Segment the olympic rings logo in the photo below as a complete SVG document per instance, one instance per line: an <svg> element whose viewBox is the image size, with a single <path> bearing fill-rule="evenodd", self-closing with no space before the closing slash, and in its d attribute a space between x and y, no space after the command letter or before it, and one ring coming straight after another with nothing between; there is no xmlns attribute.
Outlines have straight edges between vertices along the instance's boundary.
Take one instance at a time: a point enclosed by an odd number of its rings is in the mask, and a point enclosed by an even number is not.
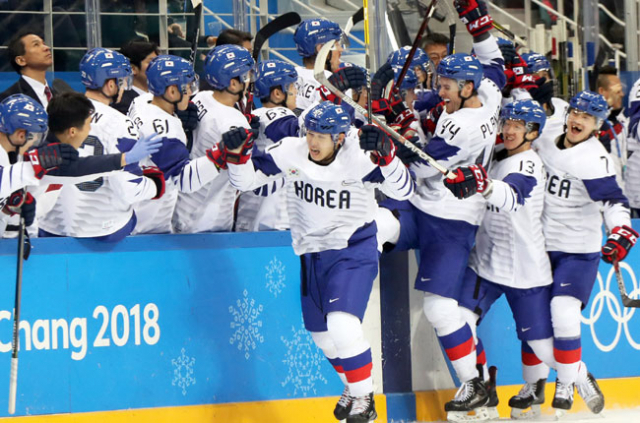
<svg viewBox="0 0 640 423"><path fill-rule="evenodd" d="M614 269L612 266L609 271L605 283L599 271L597 277L597 284L599 287L599 291L590 303L589 317L581 316L581 322L590 327L592 338L597 347L602 351L607 352L612 351L617 345L624 329L626 338L630 345L636 350L640 350L640 343L636 342L629 330L629 321L633 318L636 308L627 308L622 305L617 288L616 278ZM616 333L614 338L610 343L606 345L597 337L595 325L604 311L605 305L609 313L617 325ZM638 298L640 295L640 287L633 270L627 263L621 262L620 269L625 280L631 279L633 289L628 291L628 295L633 298ZM609 291L613 284L613 292ZM629 277L625 277L627 273Z"/></svg>

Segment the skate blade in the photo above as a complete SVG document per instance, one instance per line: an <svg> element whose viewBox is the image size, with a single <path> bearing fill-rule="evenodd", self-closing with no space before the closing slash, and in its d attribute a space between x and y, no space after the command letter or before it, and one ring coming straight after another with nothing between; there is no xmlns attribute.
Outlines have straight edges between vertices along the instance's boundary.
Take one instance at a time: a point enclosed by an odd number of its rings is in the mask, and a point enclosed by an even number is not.
<svg viewBox="0 0 640 423"><path fill-rule="evenodd" d="M541 410L540 405L532 405L529 409L525 409L511 408L511 418L517 420L526 420L538 418L541 414Z"/></svg>
<svg viewBox="0 0 640 423"><path fill-rule="evenodd" d="M498 413L497 407L484 407L488 420L499 420L500 418L499 411Z"/></svg>
<svg viewBox="0 0 640 423"><path fill-rule="evenodd" d="M597 397L585 402L586 404L592 413L597 414L601 413L604 408L604 400L600 398Z"/></svg>
<svg viewBox="0 0 640 423"><path fill-rule="evenodd" d="M558 420L562 419L566 414L568 410L560 409L555 409L555 419Z"/></svg>
<svg viewBox="0 0 640 423"><path fill-rule="evenodd" d="M469 422L473 422L486 421L490 420L488 412L486 407L480 407L475 409L470 412L460 411L453 411L447 412L447 421L452 422L460 423Z"/></svg>

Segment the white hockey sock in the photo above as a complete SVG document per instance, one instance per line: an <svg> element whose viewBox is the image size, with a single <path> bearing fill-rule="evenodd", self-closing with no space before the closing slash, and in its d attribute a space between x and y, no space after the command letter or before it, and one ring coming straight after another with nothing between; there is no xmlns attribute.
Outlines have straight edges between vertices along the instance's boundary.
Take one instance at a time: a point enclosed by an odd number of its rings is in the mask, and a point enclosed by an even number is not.
<svg viewBox="0 0 640 423"><path fill-rule="evenodd" d="M345 385L348 383L338 354L337 349L327 330L323 332L311 332L311 336L318 348L322 350L325 356L332 365L340 378Z"/></svg>
<svg viewBox="0 0 640 423"><path fill-rule="evenodd" d="M557 364L557 372L558 380L563 383L568 384L576 382L578 375L581 359L581 342L580 338L581 332L580 323L581 305L581 301L575 298L567 296L560 296L552 298L551 305L551 312L554 335L554 357Z"/></svg>

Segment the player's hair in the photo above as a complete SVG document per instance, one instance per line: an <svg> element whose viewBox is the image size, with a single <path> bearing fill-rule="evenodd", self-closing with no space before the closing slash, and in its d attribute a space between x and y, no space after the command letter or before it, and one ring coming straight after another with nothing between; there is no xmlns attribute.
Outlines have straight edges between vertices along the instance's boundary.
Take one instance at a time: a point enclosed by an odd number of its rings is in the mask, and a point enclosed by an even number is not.
<svg viewBox="0 0 640 423"><path fill-rule="evenodd" d="M123 45L120 50L120 53L129 58L131 64L137 66L139 69L143 60L150 54L155 52L158 56L160 53L158 47L155 43L148 42L146 41L132 40Z"/></svg>
<svg viewBox="0 0 640 423"><path fill-rule="evenodd" d="M427 35L424 39L422 43L422 48L424 49L429 46L434 45L448 45L450 41L449 37L443 34L434 32Z"/></svg>
<svg viewBox="0 0 640 423"><path fill-rule="evenodd" d="M11 37L8 43L7 49L7 53L8 60L12 67L18 74L22 73L23 66L18 65L15 60L19 56L23 56L26 52L26 48L24 44L23 38L28 35L36 35L42 38L43 34L37 31L31 30L26 28L19 31Z"/></svg>
<svg viewBox="0 0 640 423"><path fill-rule="evenodd" d="M48 104L47 111L49 118L48 126L50 131L56 134L62 133L70 128L83 128L86 119L95 111L93 104L88 98L81 94L76 92L69 92L54 96Z"/></svg>
<svg viewBox="0 0 640 423"><path fill-rule="evenodd" d="M221 31L216 41L216 46L231 44L241 46L245 42L250 42L253 40L253 36L250 33L234 29L226 29Z"/></svg>
<svg viewBox="0 0 640 423"><path fill-rule="evenodd" d="M610 86L610 79L608 76L612 75L615 76L617 75L617 70L615 67L607 65L602 67L599 71L598 76L596 80L596 85L595 90L597 91L601 88L606 89Z"/></svg>

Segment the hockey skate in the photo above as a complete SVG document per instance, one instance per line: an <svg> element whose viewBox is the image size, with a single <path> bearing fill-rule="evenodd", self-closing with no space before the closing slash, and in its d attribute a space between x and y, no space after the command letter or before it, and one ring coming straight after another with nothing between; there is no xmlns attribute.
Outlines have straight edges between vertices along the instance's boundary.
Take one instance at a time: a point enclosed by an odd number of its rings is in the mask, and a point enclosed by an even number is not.
<svg viewBox="0 0 640 423"><path fill-rule="evenodd" d="M511 419L531 419L539 417L541 413L541 406L545 400L545 391L546 379L540 379L533 384L527 383L523 386L518 394L509 400L509 406L512 408L511 413Z"/></svg>
<svg viewBox="0 0 640 423"><path fill-rule="evenodd" d="M489 420L486 406L489 400L489 394L483 381L478 377L463 383L457 392L453 400L445 403L445 410L447 413L447 420L451 422L463 422L484 421Z"/></svg>
<svg viewBox="0 0 640 423"><path fill-rule="evenodd" d="M334 415L336 419L340 421L346 419L348 416L352 406L352 400L349 389L348 385L345 385L343 392L335 407L334 411Z"/></svg>
<svg viewBox="0 0 640 423"><path fill-rule="evenodd" d="M486 383L489 399L485 406L486 410L489 420L496 420L500 417L498 412L497 407L499 403L499 399L497 395L497 383L496 379L497 373L497 367L492 365L489 369L489 374L490 378L488 383Z"/></svg>
<svg viewBox="0 0 640 423"><path fill-rule="evenodd" d="M556 389L553 401L552 402L552 406L556 411L556 417L559 418L563 416L566 412L571 409L573 403L574 389L574 384L565 384L557 380L556 383Z"/></svg>
<svg viewBox="0 0 640 423"><path fill-rule="evenodd" d="M347 423L366 423L374 421L378 417L375 408L374 394L371 393L362 397L352 397L351 409L346 419Z"/></svg>
<svg viewBox="0 0 640 423"><path fill-rule="evenodd" d="M595 378L591 373L587 373L586 381L582 383L576 383L576 388L580 396L585 402L589 409L596 414L600 413L604 407L604 396Z"/></svg>

